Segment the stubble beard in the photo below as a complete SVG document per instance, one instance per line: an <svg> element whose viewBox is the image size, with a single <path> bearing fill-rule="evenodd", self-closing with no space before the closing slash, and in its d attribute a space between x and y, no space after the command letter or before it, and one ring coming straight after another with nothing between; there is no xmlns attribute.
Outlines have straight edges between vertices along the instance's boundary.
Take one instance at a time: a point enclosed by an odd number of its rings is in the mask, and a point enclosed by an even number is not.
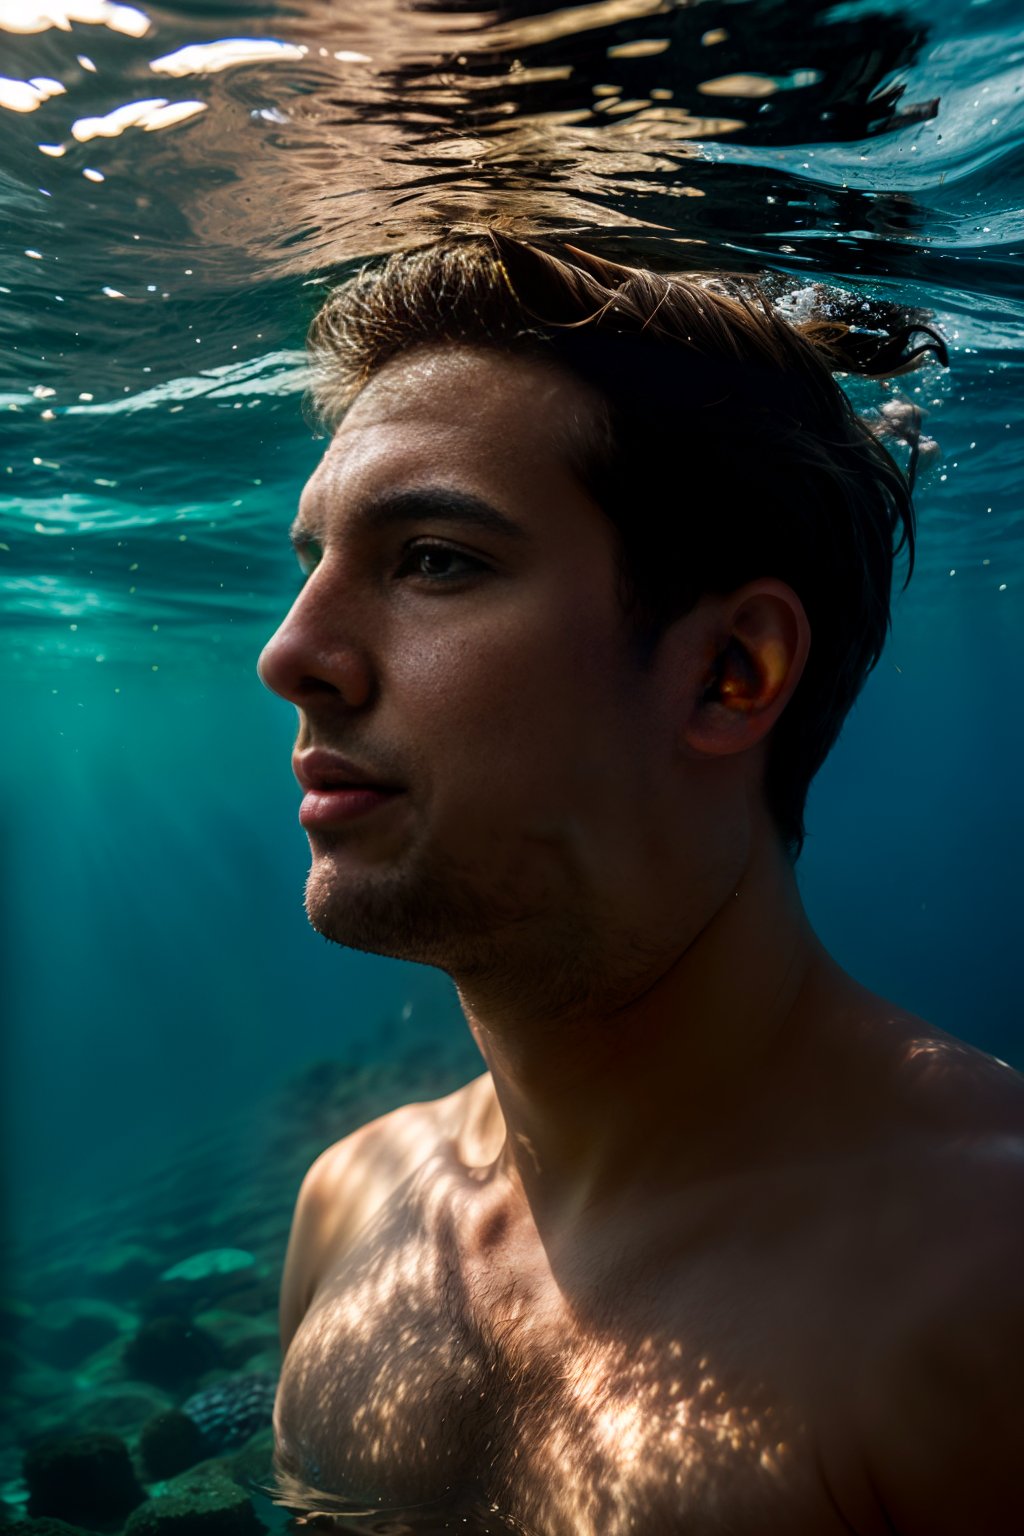
<svg viewBox="0 0 1024 1536"><path fill-rule="evenodd" d="M499 934L510 918L509 902L483 896L473 873L450 862L433 867L377 869L361 878L337 870L329 856L314 856L305 887L305 907L310 926L331 942L355 950L438 967L450 974L494 966L503 950Z"/></svg>
<svg viewBox="0 0 1024 1536"><path fill-rule="evenodd" d="M504 888L492 873L436 858L431 867L378 869L360 880L337 870L328 856L315 857L306 881L305 906L310 925L327 940L342 947L436 967L449 975L460 989L488 996L502 1013L554 1020L601 1012L618 1001L624 981L628 995L633 977L644 975L652 959L640 934L618 943L558 903L545 912L528 911L512 881Z"/></svg>

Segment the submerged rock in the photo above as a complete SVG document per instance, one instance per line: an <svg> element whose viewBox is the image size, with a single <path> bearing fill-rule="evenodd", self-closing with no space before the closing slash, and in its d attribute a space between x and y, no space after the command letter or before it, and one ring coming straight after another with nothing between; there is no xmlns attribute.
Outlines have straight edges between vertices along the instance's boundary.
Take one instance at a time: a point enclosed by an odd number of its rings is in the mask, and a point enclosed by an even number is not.
<svg viewBox="0 0 1024 1536"><path fill-rule="evenodd" d="M254 1317L233 1313L223 1308L210 1309L195 1314L194 1322L217 1339L221 1347L223 1367L234 1373L242 1373L252 1356L268 1349L279 1351L279 1331L276 1318L269 1316Z"/></svg>
<svg viewBox="0 0 1024 1536"><path fill-rule="evenodd" d="M141 1299L145 1313L151 1317L157 1314L194 1316L200 1310L221 1304L225 1295L255 1290L261 1297L266 1295L269 1277L250 1251L232 1248L216 1248L199 1252L163 1270ZM276 1293L271 1304L276 1304Z"/></svg>
<svg viewBox="0 0 1024 1536"><path fill-rule="evenodd" d="M264 1527L257 1517L248 1493L217 1468L200 1468L167 1485L164 1491L135 1510L125 1526L124 1536L263 1536Z"/></svg>
<svg viewBox="0 0 1024 1536"><path fill-rule="evenodd" d="M271 1424L277 1377L270 1373L254 1373L224 1378L189 1398L182 1406L182 1410L201 1430L207 1445L212 1449L220 1450L239 1445Z"/></svg>
<svg viewBox="0 0 1024 1536"><path fill-rule="evenodd" d="M133 1297L155 1278L161 1266L159 1261L152 1251L138 1243L109 1245L85 1266L91 1280L90 1289L117 1299L125 1299ZM69 1285L67 1289L72 1292L74 1287Z"/></svg>
<svg viewBox="0 0 1024 1536"><path fill-rule="evenodd" d="M143 1324L125 1346L123 1358L126 1369L132 1375L170 1390L184 1387L220 1362L221 1352L218 1341L205 1331L180 1316L156 1317Z"/></svg>
<svg viewBox="0 0 1024 1536"><path fill-rule="evenodd" d="M31 1359L27 1356L21 1356L24 1363L16 1366L9 1376L7 1385L12 1395L30 1404L41 1404L66 1401L69 1380L67 1372Z"/></svg>
<svg viewBox="0 0 1024 1536"><path fill-rule="evenodd" d="M120 1387L111 1387L86 1393L75 1415L76 1423L83 1430L104 1431L121 1435L127 1440L131 1440L144 1420L168 1406L167 1395L156 1389L147 1390L143 1384L125 1384Z"/></svg>
<svg viewBox="0 0 1024 1536"><path fill-rule="evenodd" d="M217 1248L193 1255L163 1271L159 1278L164 1281L201 1281L213 1276L221 1276L250 1268L255 1265L255 1257L246 1250L231 1248Z"/></svg>
<svg viewBox="0 0 1024 1536"><path fill-rule="evenodd" d="M221 1461L234 1481L254 1492L267 1496L275 1489L273 1458L275 1445L273 1429L269 1426L261 1433L255 1434L239 1451ZM259 1499L256 1506L259 1513Z"/></svg>
<svg viewBox="0 0 1024 1536"><path fill-rule="evenodd" d="M217 1305L224 1310L235 1314L270 1318L275 1329L278 1301L279 1283L276 1275L264 1275L254 1270L228 1276L228 1288L217 1298ZM275 1246L275 1253L283 1249L283 1241Z"/></svg>
<svg viewBox="0 0 1024 1536"><path fill-rule="evenodd" d="M139 1438L139 1453L145 1473L151 1480L160 1481L174 1477L193 1466L208 1454L205 1438L202 1431L194 1420L184 1413L173 1409L152 1416L143 1426Z"/></svg>
<svg viewBox="0 0 1024 1536"><path fill-rule="evenodd" d="M16 1337L26 1325L32 1322L35 1315L35 1307L18 1297L7 1295L0 1295L0 1339L8 1339Z"/></svg>
<svg viewBox="0 0 1024 1536"><path fill-rule="evenodd" d="M75 1366L106 1344L130 1331L135 1321L128 1312L108 1301L84 1298L68 1298L41 1308L22 1336L22 1346L30 1349L35 1357L52 1366L63 1368Z"/></svg>
<svg viewBox="0 0 1024 1536"><path fill-rule="evenodd" d="M18 1520L4 1527L4 1536L90 1536L83 1528L54 1517L44 1516L42 1517Z"/></svg>
<svg viewBox="0 0 1024 1536"><path fill-rule="evenodd" d="M49 1516L88 1527L118 1524L145 1499L145 1493L137 1481L127 1447L118 1436L98 1432L74 1436L51 1437L31 1447L24 1457L24 1477L29 1490L28 1513L30 1517Z"/></svg>

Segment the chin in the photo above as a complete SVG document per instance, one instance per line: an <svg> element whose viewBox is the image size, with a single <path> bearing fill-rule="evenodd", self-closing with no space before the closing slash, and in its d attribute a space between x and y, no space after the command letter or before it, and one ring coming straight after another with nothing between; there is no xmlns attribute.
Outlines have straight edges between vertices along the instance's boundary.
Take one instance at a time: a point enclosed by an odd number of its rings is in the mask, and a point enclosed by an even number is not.
<svg viewBox="0 0 1024 1536"><path fill-rule="evenodd" d="M437 968L451 977L459 987L485 985L535 1018L558 1018L585 1008L616 1004L620 1000L613 987L623 979L606 975L607 956L591 932L563 909L536 911L455 869L415 871L408 866L355 875L323 859L315 861L306 884L306 911L311 927L331 942L350 949ZM632 934L626 947L632 965L643 948L642 936Z"/></svg>
<svg viewBox="0 0 1024 1536"><path fill-rule="evenodd" d="M477 963L494 931L478 894L448 880L411 875L408 870L377 871L360 877L341 874L328 860L316 860L309 874L305 892L305 910L311 926L330 942L359 951L432 966L448 971Z"/></svg>

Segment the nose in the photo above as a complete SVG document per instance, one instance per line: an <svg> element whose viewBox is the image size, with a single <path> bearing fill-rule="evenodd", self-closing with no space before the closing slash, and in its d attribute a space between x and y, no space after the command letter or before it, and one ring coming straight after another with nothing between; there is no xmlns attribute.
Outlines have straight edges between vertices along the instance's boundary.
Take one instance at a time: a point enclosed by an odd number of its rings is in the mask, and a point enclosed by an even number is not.
<svg viewBox="0 0 1024 1536"><path fill-rule="evenodd" d="M374 695L374 676L368 655L351 634L343 634L336 610L330 614L331 622L326 622L325 606L313 592L314 581L310 580L277 630L263 648L257 664L258 676L266 687L300 708L333 699L351 709L364 708Z"/></svg>

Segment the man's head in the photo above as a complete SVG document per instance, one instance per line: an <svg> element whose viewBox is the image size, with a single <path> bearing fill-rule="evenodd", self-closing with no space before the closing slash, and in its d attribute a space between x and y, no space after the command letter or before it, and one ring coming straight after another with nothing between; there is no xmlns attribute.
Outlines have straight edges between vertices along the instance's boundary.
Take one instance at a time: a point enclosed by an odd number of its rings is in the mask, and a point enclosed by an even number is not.
<svg viewBox="0 0 1024 1536"><path fill-rule="evenodd" d="M308 903L315 926L346 943L443 965L487 968L518 937L543 928L549 963L575 956L567 994L587 975L640 966L686 929L695 933L735 883L752 839L768 826L793 860L801 849L805 792L881 650L886 631L896 529L914 546L909 493L902 473L853 414L818 349L740 285L634 272L584 257L558 259L507 241L464 240L395 258L344 286L323 308L311 332L320 411L337 432L302 501L300 547L311 578L260 663L265 681L300 707L299 750L329 746L403 791L361 821L315 835ZM819 329L818 344L838 345L843 328Z"/></svg>

